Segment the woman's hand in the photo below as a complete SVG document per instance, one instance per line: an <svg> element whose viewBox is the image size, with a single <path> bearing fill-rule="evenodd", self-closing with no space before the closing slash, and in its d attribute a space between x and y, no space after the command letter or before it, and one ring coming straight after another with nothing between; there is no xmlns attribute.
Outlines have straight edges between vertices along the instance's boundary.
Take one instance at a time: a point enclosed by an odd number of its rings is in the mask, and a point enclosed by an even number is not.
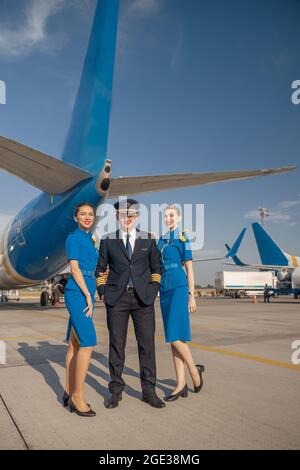
<svg viewBox="0 0 300 470"><path fill-rule="evenodd" d="M91 296L92 295L88 294L86 296L87 307L82 311L84 312L88 311L87 312L85 316L88 317L92 317L93 315L93 305L92 301Z"/></svg>
<svg viewBox="0 0 300 470"><path fill-rule="evenodd" d="M194 313L197 309L195 298L194 296L189 295L189 300L188 305L189 311L190 313Z"/></svg>

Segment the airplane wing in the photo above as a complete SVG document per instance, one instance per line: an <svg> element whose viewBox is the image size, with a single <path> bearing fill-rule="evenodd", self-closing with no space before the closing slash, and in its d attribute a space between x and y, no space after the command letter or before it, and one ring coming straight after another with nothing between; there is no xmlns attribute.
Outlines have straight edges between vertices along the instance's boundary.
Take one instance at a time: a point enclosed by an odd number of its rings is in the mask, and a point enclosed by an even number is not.
<svg viewBox="0 0 300 470"><path fill-rule="evenodd" d="M222 256L224 257L217 257L197 259L193 259L193 262L204 262L209 261L222 260L226 258L226 255Z"/></svg>
<svg viewBox="0 0 300 470"><path fill-rule="evenodd" d="M57 194L62 193L70 189L81 181L91 178L93 175L86 171L24 145L6 138L0 136L0 168L18 177L41 190L50 194Z"/></svg>
<svg viewBox="0 0 300 470"><path fill-rule="evenodd" d="M249 264L243 263L243 265L241 266L256 269L264 270L268 271L273 270L283 270L292 271L296 268L291 266L274 265L254 264ZM236 264L234 263L221 263L224 264L232 266L236 266Z"/></svg>
<svg viewBox="0 0 300 470"><path fill-rule="evenodd" d="M189 187L193 186L213 183L251 178L258 176L268 175L288 172L297 168L296 166L291 165L289 166L270 169L248 170L239 171L200 173L174 174L147 176L134 176L113 178L112 180L111 189L108 198L112 199L120 196L140 194L142 193L159 191Z"/></svg>

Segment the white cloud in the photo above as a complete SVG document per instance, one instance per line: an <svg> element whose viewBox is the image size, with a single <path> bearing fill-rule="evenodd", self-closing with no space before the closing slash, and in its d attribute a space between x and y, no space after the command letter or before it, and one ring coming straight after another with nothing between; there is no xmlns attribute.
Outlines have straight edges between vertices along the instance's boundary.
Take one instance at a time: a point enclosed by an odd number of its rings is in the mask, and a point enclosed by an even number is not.
<svg viewBox="0 0 300 470"><path fill-rule="evenodd" d="M44 48L48 50L54 50L64 42L65 38L63 34L56 35L50 38L47 29L47 23L48 19L58 13L64 6L67 0L28 0L26 3L24 22L20 23L19 28L7 27L2 26L0 30L0 54L9 57L14 57L26 55L38 48Z"/></svg>
<svg viewBox="0 0 300 470"><path fill-rule="evenodd" d="M287 201L283 201L278 205L282 208L286 208L287 209L295 207L299 205L300 205L300 200L285 200Z"/></svg>
<svg viewBox="0 0 300 470"><path fill-rule="evenodd" d="M162 0L131 0L130 6L129 10L130 9L131 13L135 13L145 15L143 14L148 14L153 12L153 10L157 10L161 4Z"/></svg>
<svg viewBox="0 0 300 470"><path fill-rule="evenodd" d="M294 219L295 214L291 213L290 214L291 210L297 208L300 204L300 199L293 200L285 200L280 202L274 207L269 209L269 214L266 218L267 222L277 223L281 223L287 226L294 226L298 224ZM260 219L258 209L259 208L246 212L244 216L247 219L256 220Z"/></svg>
<svg viewBox="0 0 300 470"><path fill-rule="evenodd" d="M123 54L135 47L138 40L137 38L138 30L137 26L140 21L145 20L161 11L164 0L127 0L127 2L121 3L122 9L120 17L118 35L118 47L119 53Z"/></svg>

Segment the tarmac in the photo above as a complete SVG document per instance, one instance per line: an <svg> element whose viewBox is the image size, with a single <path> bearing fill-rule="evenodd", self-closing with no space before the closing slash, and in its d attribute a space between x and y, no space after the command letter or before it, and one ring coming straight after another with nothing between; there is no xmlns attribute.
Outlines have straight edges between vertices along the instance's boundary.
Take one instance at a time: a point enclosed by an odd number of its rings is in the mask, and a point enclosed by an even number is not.
<svg viewBox="0 0 300 470"><path fill-rule="evenodd" d="M300 338L300 301L289 298L272 299L271 304L253 303L248 299L238 300L223 298L199 298L197 312L191 315L192 335L191 349L196 363L205 364L204 387L199 394L194 394L191 379L186 375L190 390L187 398L181 398L162 409L155 409L141 401L137 349L132 322L129 326L124 376L127 386L118 409L107 410L102 403L108 395L107 386L109 380L108 359L108 338L105 309L102 303L96 303L94 318L99 342L93 354L86 385L86 398L98 415L94 418L81 418L63 408L61 401L64 388L66 343L65 338L68 314L63 303L56 307L40 307L37 299L0 304L0 338L6 344L6 365L0 365L0 449L80 449L115 450L149 449L162 450L244 449L300 449L300 366L292 362L292 343ZM175 375L169 345L165 343L159 305L156 301L156 316L157 393L161 398L175 387Z"/></svg>

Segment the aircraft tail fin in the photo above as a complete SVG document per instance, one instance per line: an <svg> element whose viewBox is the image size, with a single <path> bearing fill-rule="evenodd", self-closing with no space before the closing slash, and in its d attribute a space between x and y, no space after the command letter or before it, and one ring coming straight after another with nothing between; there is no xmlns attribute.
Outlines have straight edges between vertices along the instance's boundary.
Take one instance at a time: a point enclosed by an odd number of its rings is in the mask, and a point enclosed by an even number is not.
<svg viewBox="0 0 300 470"><path fill-rule="evenodd" d="M107 148L112 92L113 75L115 56L119 4L119 0L98 0L91 34L78 93L64 150L62 160L68 163L97 174L102 167L107 156Z"/></svg>
<svg viewBox="0 0 300 470"><path fill-rule="evenodd" d="M235 262L234 258L239 261L237 263L237 264L240 262L242 266L243 264L236 255L238 251L244 236L247 229L246 227L242 229L242 230L238 237L234 243L231 249L230 249L228 245L225 244L225 245L228 250L228 254L227 252L226 258L230 258L234 260Z"/></svg>
<svg viewBox="0 0 300 470"><path fill-rule="evenodd" d="M275 265L284 266L288 264L288 261L283 250L279 246L270 236L265 230L260 223L256 222L252 224L252 226L258 249L260 256L262 264L267 265Z"/></svg>
<svg viewBox="0 0 300 470"><path fill-rule="evenodd" d="M245 266L245 265L240 259L237 255L232 255L231 257L235 264L239 266ZM231 251L231 249L229 245L225 243L225 246L228 251L228 255ZM225 256L228 257L228 256L229 255Z"/></svg>

